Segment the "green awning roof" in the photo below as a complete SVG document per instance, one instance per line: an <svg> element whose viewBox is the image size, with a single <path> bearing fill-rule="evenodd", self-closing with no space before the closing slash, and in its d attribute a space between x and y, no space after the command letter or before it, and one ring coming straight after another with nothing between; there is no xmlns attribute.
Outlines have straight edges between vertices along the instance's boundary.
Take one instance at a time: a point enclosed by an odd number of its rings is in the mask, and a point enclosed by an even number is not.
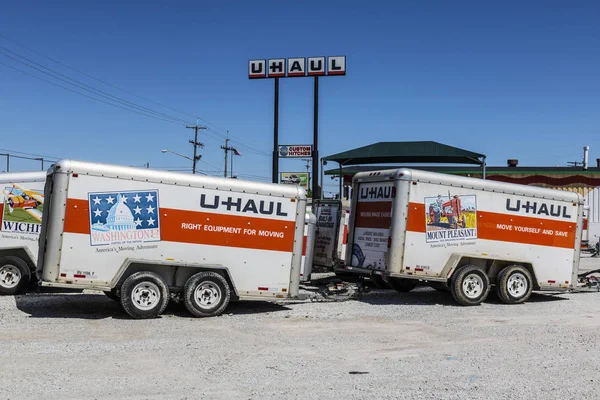
<svg viewBox="0 0 600 400"><path fill-rule="evenodd" d="M328 156L323 158L323 160L336 162L342 165L376 164L389 163L435 163L458 164L471 164L482 165L485 155L450 146L431 141L414 141L410 142L382 142L376 143L344 152Z"/></svg>
<svg viewBox="0 0 600 400"><path fill-rule="evenodd" d="M585 170L581 168L571 167L546 167L528 166L510 167L504 166L500 167L496 166L486 167L486 174L489 175L584 175L600 175L600 168L596 167L591 167ZM396 169L404 167L409 168L427 171L457 175L481 174L483 170L479 167L461 166L442 166L386 165L379 165L375 166L355 166L343 167L342 174L346 176L352 176L360 172L367 172L390 169ZM337 167L324 171L324 175L339 175L341 170Z"/></svg>

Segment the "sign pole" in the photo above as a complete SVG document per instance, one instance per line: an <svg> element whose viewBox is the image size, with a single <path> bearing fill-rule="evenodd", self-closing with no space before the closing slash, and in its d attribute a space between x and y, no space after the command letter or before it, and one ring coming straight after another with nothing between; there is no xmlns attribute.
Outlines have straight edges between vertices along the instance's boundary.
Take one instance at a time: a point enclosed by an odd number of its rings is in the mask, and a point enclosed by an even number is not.
<svg viewBox="0 0 600 400"><path fill-rule="evenodd" d="M319 77L314 75L314 117L313 148L312 163L313 177L318 176L319 168L318 136L318 115L319 81ZM312 183L312 197L313 199L317 198L318 188L318 180L313 178ZM322 198L322 195L318 196Z"/></svg>
<svg viewBox="0 0 600 400"><path fill-rule="evenodd" d="M279 159L278 150L278 130L279 108L279 79L277 76L274 80L274 141L272 167L272 183L278 183L279 173L278 163Z"/></svg>

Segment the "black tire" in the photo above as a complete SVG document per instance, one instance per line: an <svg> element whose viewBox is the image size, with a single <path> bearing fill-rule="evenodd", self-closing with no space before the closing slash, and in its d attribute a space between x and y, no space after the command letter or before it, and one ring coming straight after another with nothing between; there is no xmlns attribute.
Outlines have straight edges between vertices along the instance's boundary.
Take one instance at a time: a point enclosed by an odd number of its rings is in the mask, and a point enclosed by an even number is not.
<svg viewBox="0 0 600 400"><path fill-rule="evenodd" d="M1 258L0 259L0 295L11 295L20 294L29 283L31 279L31 272L27 263L19 257L13 256L6 256Z"/></svg>
<svg viewBox="0 0 600 400"><path fill-rule="evenodd" d="M415 288L418 284L418 280L414 279L391 278L388 278L388 282L391 287L395 290L402 293L409 292Z"/></svg>
<svg viewBox="0 0 600 400"><path fill-rule="evenodd" d="M164 311L168 304L170 295L168 286L162 277L156 273L145 271L141 271L132 274L123 282L120 292L120 302L123 308L132 318L143 319L156 318Z"/></svg>
<svg viewBox="0 0 600 400"><path fill-rule="evenodd" d="M120 302L120 296L117 295L115 291L103 291L104 294L110 299L115 301Z"/></svg>
<svg viewBox="0 0 600 400"><path fill-rule="evenodd" d="M184 289L184 302L185 306L190 313L197 317L208 317L220 315L225 309L229 303L231 294L229 285L223 276L214 272L204 271L206 272L200 272L190 277L186 283Z"/></svg>
<svg viewBox="0 0 600 400"><path fill-rule="evenodd" d="M491 286L489 278L484 270L479 267L472 265L465 265L456 270L453 275L450 286L451 292L454 298L460 305L467 306L471 306L478 305L485 301L489 293Z"/></svg>
<svg viewBox="0 0 600 400"><path fill-rule="evenodd" d="M436 291L445 292L450 292L450 288L442 283L443 282L430 282L429 284L431 288L435 289Z"/></svg>
<svg viewBox="0 0 600 400"><path fill-rule="evenodd" d="M496 292L501 301L507 304L518 304L527 301L531 295L533 288L532 278L530 272L524 267L517 265L513 265L503 268L498 275L496 283Z"/></svg>

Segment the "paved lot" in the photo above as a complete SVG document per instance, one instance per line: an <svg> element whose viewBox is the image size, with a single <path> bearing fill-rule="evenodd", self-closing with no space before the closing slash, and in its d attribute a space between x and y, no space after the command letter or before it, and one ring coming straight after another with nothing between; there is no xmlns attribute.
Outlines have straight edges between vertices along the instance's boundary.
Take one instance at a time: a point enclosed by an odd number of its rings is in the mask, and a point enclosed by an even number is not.
<svg viewBox="0 0 600 400"><path fill-rule="evenodd" d="M600 292L557 295L535 294L527 304L512 306L502 304L493 296L483 305L476 307L457 307L449 294L422 288L405 295L388 290L371 292L356 300L332 303L308 303L281 305L251 302L232 305L224 316L207 319L191 319L182 305L171 304L163 318L140 321L130 320L117 304L101 294L35 294L0 298L0 399L44 399L254 399L263 398L296 399L314 398L325 399L559 399L599 398L600 362L596 347L600 342ZM598 261L585 260L584 265L591 269Z"/></svg>

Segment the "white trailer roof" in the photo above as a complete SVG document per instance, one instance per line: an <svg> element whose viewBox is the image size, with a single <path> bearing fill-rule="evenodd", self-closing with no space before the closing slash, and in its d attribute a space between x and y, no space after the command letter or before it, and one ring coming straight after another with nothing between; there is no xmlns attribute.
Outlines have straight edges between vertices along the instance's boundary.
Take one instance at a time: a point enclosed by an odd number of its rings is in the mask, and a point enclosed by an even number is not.
<svg viewBox="0 0 600 400"><path fill-rule="evenodd" d="M101 176L176 185L221 190L277 196L288 198L306 199L306 192L302 187L294 185L267 183L189 174L123 166L108 164L79 161L66 159L58 162L53 166L53 171L60 173L74 173L97 176Z"/></svg>
<svg viewBox="0 0 600 400"><path fill-rule="evenodd" d="M509 194L522 195L562 201L568 201L576 203L583 204L583 197L578 193L554 189L544 188L527 185L508 183L454 175L420 170L405 168L391 169L378 171L362 172L355 175L353 181L359 182L364 181L405 180L417 181L468 188L484 190Z"/></svg>
<svg viewBox="0 0 600 400"><path fill-rule="evenodd" d="M27 172L16 172L0 173L0 182L5 183L22 182L45 181L46 177L46 171L29 171Z"/></svg>

